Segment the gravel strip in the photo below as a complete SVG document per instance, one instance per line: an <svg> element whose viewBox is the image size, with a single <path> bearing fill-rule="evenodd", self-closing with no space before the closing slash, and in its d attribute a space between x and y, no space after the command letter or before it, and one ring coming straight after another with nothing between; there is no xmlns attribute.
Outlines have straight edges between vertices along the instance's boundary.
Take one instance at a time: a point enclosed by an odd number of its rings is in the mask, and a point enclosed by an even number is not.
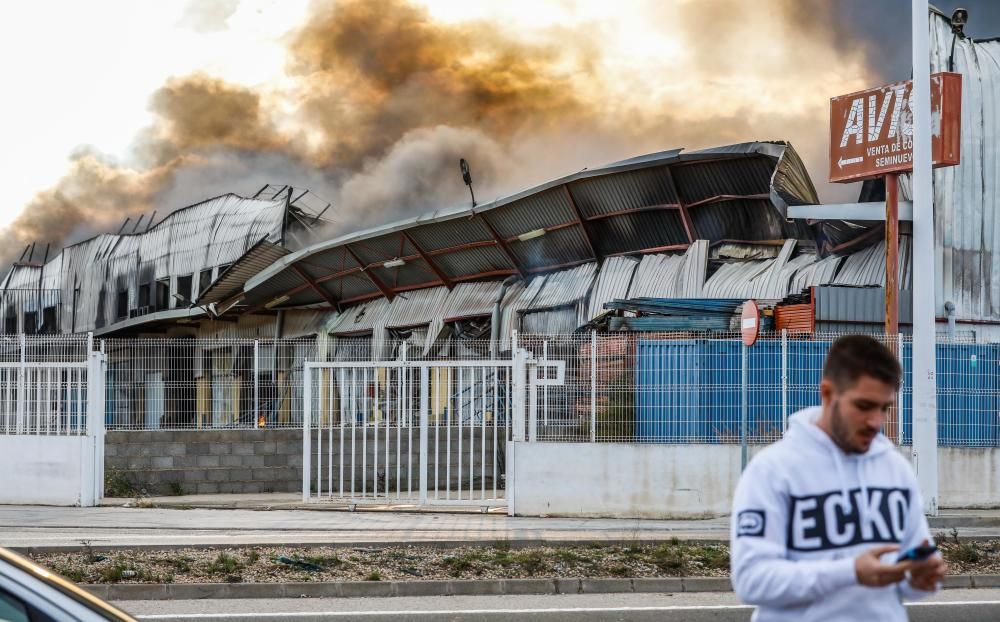
<svg viewBox="0 0 1000 622"><path fill-rule="evenodd" d="M416 545L375 548L312 547L308 548L278 547L198 548L157 551L134 549L104 554L85 549L79 552L31 553L30 558L78 583L273 583L296 582L445 580L456 579L585 578L728 577L729 569L728 545L673 541L660 544L544 546L512 549L503 543L446 549ZM971 542L941 535L938 542L949 564L949 574L1000 574L1000 540Z"/></svg>

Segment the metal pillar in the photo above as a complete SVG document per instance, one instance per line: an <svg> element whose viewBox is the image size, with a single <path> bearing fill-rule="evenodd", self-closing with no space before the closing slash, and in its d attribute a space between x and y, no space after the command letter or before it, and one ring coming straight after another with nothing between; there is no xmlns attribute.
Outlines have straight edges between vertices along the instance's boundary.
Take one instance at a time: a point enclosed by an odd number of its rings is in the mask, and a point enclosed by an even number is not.
<svg viewBox="0 0 1000 622"><path fill-rule="evenodd" d="M591 368L591 405L591 419L590 426L591 430L590 438L591 442L596 442L596 429L597 419L596 415L597 367L597 335L596 331L591 331L591 354L590 358Z"/></svg>
<svg viewBox="0 0 1000 622"><path fill-rule="evenodd" d="M748 353L749 349L745 343L741 343L741 404L740 427L741 461L741 472L745 469L748 463Z"/></svg>
<svg viewBox="0 0 1000 622"><path fill-rule="evenodd" d="M898 235L899 229L898 206L898 175L893 173L885 176L886 195L885 208L886 212L885 229L886 248L885 299L885 333L890 336L898 333L898 294L899 290L898 277L899 272Z"/></svg>
<svg viewBox="0 0 1000 622"><path fill-rule="evenodd" d="M912 182L913 216L913 260L912 273L919 276L913 279L913 344L912 348L913 408L913 462L927 515L936 515L938 510L937 435L935 332L935 288L933 192L931 150L930 69L929 40L929 10L927 0L911 0L913 86L911 100L913 115L913 165Z"/></svg>
<svg viewBox="0 0 1000 622"><path fill-rule="evenodd" d="M789 411L788 400L788 344L787 329L782 329L781 346L781 372L782 394L782 412L783 432L786 432L788 428Z"/></svg>

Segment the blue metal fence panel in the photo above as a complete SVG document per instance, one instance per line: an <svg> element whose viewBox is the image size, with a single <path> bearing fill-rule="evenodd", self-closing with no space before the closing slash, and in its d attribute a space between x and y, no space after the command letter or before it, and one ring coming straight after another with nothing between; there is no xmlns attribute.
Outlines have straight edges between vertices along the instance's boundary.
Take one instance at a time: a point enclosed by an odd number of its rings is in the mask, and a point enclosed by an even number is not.
<svg viewBox="0 0 1000 622"><path fill-rule="evenodd" d="M672 342L668 347L654 343L640 342L637 357L638 362L636 408L644 416L636 417L635 439L650 442L700 438L706 434L707 420L702 416L700 401L700 354L697 342Z"/></svg>
<svg viewBox="0 0 1000 622"><path fill-rule="evenodd" d="M741 343L735 339L649 340L638 342L636 384L636 440L648 442L681 442L732 443L739 441L742 398ZM945 446L1000 446L1000 344L946 344L937 344L937 393L939 445ZM828 340L788 340L787 383L782 384L781 341L764 339L749 350L748 414L750 443L767 443L780 437L783 427L782 401L787 400L787 414L821 403L818 390L825 356L832 342ZM904 445L912 444L912 347L904 341L902 354L904 374L900 416L902 429L899 439Z"/></svg>
<svg viewBox="0 0 1000 622"><path fill-rule="evenodd" d="M739 429L741 402L741 361L740 342L733 340L702 340L702 350L705 363L702 370L702 385L699 389L703 396L702 402L707 405L707 412L703 412L703 416L710 422L709 433L699 441L714 443L731 443L739 441Z"/></svg>

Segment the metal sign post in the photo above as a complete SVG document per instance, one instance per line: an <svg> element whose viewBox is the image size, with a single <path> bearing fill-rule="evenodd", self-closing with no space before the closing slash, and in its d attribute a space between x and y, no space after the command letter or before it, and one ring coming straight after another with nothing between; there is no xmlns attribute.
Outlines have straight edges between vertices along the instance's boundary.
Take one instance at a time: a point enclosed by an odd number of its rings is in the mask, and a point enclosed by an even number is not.
<svg viewBox="0 0 1000 622"><path fill-rule="evenodd" d="M741 407L740 430L741 458L741 472L746 469L749 459L748 450L749 420L749 398L748 394L749 376L749 348L756 343L760 330L760 312L755 300L747 300L744 305L741 316L741 334L742 338L741 357Z"/></svg>

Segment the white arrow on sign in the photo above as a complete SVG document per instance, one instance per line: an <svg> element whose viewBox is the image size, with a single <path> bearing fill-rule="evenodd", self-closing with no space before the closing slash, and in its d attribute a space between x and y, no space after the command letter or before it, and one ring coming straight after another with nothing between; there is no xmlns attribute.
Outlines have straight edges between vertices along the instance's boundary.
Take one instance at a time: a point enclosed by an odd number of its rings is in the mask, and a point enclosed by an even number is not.
<svg viewBox="0 0 1000 622"><path fill-rule="evenodd" d="M862 157L856 157L852 158L844 159L842 158L838 160L838 164L841 169L844 165L858 163L863 162L864 158Z"/></svg>

